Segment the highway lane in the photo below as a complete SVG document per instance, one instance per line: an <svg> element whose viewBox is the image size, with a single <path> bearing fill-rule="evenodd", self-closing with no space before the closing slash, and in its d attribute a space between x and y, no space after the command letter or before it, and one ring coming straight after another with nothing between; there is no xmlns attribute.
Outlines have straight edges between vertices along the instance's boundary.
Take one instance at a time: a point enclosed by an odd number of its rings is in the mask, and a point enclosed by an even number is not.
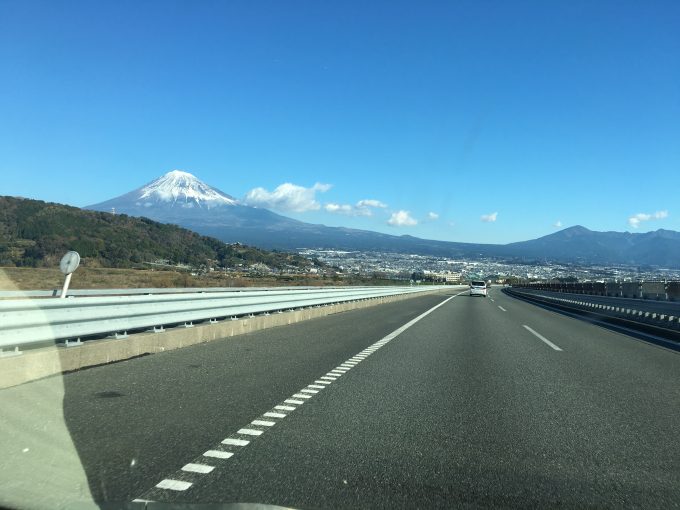
<svg viewBox="0 0 680 510"><path fill-rule="evenodd" d="M65 375L67 422L97 498L115 502L139 497L164 501L213 502L260 502L304 508L367 507L534 506L674 507L680 500L680 437L677 418L680 407L680 357L676 353L510 298L493 289L489 299L456 296L390 340L388 335L444 301L445 296L427 296L204 345ZM191 481L186 490L156 488L165 480ZM224 439L247 438L247 447L221 443ZM229 458L203 456L209 451L235 453ZM205 470L202 465L215 468L206 473L184 472L182 468ZM238 434L243 429L263 431L261 435Z"/></svg>

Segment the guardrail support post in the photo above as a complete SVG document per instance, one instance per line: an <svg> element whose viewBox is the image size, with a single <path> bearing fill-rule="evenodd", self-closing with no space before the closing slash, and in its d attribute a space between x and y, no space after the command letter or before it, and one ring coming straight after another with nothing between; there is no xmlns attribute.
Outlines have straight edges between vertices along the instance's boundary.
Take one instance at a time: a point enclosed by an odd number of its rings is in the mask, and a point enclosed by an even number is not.
<svg viewBox="0 0 680 510"><path fill-rule="evenodd" d="M20 351L18 346L15 346L14 350L8 351L4 351L4 350L0 348L0 358L5 357L9 357L22 355L23 353L24 352Z"/></svg>

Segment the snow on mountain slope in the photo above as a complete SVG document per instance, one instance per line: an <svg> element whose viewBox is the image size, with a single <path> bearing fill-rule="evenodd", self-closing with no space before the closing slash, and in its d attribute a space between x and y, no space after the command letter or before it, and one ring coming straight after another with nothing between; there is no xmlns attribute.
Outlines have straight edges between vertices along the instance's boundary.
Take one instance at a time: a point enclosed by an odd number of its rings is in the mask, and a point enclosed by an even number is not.
<svg viewBox="0 0 680 510"><path fill-rule="evenodd" d="M239 202L232 197L204 183L190 173L179 170L173 170L139 189L139 201L136 205L147 206L147 203L162 202L170 202L185 207L210 207L226 205L235 205Z"/></svg>

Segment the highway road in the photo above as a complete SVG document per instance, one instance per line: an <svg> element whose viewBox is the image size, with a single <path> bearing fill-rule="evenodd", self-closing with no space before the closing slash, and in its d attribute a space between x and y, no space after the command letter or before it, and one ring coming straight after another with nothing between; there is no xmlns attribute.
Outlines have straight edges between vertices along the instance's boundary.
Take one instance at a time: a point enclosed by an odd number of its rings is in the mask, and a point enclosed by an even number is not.
<svg viewBox="0 0 680 510"><path fill-rule="evenodd" d="M406 300L63 375L65 421L96 500L114 502L137 500L204 503L253 502L303 508L555 507L678 508L680 504L680 354L510 297L493 288L488 299L451 292ZM33 387L49 384L48 379L0 391L1 406Z"/></svg>

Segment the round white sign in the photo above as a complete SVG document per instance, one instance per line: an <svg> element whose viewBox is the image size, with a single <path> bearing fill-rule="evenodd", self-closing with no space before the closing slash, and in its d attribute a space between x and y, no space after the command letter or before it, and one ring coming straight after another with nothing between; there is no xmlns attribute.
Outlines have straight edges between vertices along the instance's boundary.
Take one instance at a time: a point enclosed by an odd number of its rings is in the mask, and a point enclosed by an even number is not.
<svg viewBox="0 0 680 510"><path fill-rule="evenodd" d="M60 264L60 269L63 274L67 275L72 273L76 270L79 265L80 261L80 256L77 252L73 251L68 251L62 258Z"/></svg>

